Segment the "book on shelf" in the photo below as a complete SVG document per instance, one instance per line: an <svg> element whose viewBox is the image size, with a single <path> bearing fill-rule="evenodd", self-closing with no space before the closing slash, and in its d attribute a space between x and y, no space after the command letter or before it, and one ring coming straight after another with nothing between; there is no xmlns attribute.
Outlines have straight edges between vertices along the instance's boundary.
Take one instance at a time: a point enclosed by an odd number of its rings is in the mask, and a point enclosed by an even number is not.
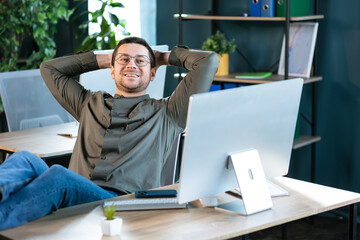
<svg viewBox="0 0 360 240"><path fill-rule="evenodd" d="M268 77L272 75L272 73L270 72L246 72L244 73L238 74L234 77L236 78L241 79L263 79Z"/></svg>

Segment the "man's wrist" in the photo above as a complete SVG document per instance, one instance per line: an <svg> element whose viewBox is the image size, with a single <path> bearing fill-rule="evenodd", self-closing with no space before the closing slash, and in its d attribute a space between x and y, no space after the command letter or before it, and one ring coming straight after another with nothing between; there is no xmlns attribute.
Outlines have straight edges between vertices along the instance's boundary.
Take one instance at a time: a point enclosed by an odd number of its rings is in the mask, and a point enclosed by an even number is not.
<svg viewBox="0 0 360 240"><path fill-rule="evenodd" d="M104 54L97 54L95 55L98 65L100 69L109 68L110 68L111 65L111 61L112 53L108 53Z"/></svg>
<svg viewBox="0 0 360 240"><path fill-rule="evenodd" d="M167 52L161 52L157 51L156 53L155 51L156 65L157 68L163 65L169 65L169 58L170 52L166 51Z"/></svg>
<svg viewBox="0 0 360 240"><path fill-rule="evenodd" d="M168 52L162 52L161 55L160 62L161 60L161 65L169 65L169 61L168 61L169 59L170 51L166 51Z"/></svg>

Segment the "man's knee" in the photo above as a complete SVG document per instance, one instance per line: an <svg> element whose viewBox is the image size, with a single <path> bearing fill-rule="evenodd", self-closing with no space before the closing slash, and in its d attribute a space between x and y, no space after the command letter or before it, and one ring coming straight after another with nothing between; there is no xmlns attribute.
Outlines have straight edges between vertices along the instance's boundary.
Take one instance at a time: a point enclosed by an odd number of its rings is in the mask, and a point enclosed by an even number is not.
<svg viewBox="0 0 360 240"><path fill-rule="evenodd" d="M62 166L57 164L55 164L51 166L48 171L52 173L63 174L67 172L68 170L69 172L69 170Z"/></svg>
<svg viewBox="0 0 360 240"><path fill-rule="evenodd" d="M48 178L49 180L51 179L55 181L69 180L73 178L71 175L74 173L70 171L70 170L60 165L56 164L54 165L52 165L45 173L44 177Z"/></svg>

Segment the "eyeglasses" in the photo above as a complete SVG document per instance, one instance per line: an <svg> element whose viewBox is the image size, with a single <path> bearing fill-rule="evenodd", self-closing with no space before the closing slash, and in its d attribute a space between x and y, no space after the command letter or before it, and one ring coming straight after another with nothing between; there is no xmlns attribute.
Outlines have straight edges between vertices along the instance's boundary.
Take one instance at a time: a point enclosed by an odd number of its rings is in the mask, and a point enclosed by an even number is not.
<svg viewBox="0 0 360 240"><path fill-rule="evenodd" d="M121 65L126 65L132 60L130 59L134 59L135 64L139 67L145 67L150 61L149 57L145 55L137 55L133 57L130 56L130 55L122 53L119 53L116 58L116 62Z"/></svg>

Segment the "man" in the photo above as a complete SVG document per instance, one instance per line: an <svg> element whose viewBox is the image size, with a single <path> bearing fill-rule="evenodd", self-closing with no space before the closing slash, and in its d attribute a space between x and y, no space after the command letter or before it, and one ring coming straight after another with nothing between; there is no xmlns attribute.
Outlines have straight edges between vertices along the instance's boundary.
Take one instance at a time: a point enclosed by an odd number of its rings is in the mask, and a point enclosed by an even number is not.
<svg viewBox="0 0 360 240"><path fill-rule="evenodd" d="M218 65L218 58L216 53L191 50L184 47L176 47L170 52L154 52L142 38L130 37L120 41L112 54L104 55L96 55L90 52L55 59L42 63L40 67L41 73L49 89L60 104L79 121L79 132L70 161L69 170L57 165L48 168L41 159L32 154L23 151L14 154L0 166L0 191L2 198L0 205L0 229L16 226L45 215L59 208L112 197L142 189L160 187L160 175L175 138L184 130L189 98L193 93L208 92ZM172 65L190 70L169 98L158 100L152 99L145 94L147 86L154 78L157 68L162 65ZM117 85L115 97L103 92L92 92L83 88L73 77L100 68L111 68L111 75Z"/></svg>

